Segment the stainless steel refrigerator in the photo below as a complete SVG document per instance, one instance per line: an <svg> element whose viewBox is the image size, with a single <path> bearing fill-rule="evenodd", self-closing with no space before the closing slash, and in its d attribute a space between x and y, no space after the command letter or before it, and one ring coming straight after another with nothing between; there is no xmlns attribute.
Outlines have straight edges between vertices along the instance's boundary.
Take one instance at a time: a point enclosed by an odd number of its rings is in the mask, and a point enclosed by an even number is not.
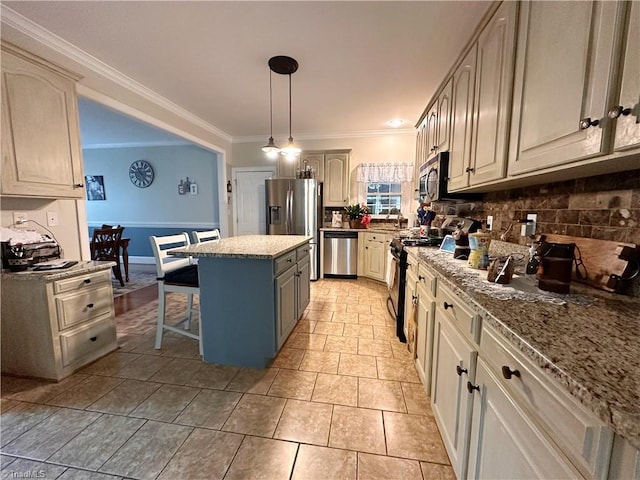
<svg viewBox="0 0 640 480"><path fill-rule="evenodd" d="M322 183L314 179L266 179L265 183L267 214L267 233L271 235L304 235L313 237L310 243L310 274L311 280L317 280L319 275L318 261L319 257L319 230L322 219Z"/></svg>

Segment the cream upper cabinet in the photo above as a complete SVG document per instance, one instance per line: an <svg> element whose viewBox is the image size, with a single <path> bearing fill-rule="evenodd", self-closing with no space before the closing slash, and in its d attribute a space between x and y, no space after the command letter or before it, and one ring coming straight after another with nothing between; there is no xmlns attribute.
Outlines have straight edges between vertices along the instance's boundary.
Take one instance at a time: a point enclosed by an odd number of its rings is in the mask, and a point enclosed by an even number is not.
<svg viewBox="0 0 640 480"><path fill-rule="evenodd" d="M437 101L431 105L425 118L426 155L426 159L428 160L437 154L437 131L438 123L437 110Z"/></svg>
<svg viewBox="0 0 640 480"><path fill-rule="evenodd" d="M50 198L82 198L84 194L82 161L79 137L78 113L75 83L78 78L60 68L8 44L2 43L2 195L45 197Z"/></svg>
<svg viewBox="0 0 640 480"><path fill-rule="evenodd" d="M521 174L572 162L606 153L608 132L607 99L614 56L614 34L617 8L622 8L622 2L523 2L521 3L514 87L514 95L508 171L509 175ZM630 53L637 56L637 48Z"/></svg>
<svg viewBox="0 0 640 480"><path fill-rule="evenodd" d="M437 136L435 145L436 147L436 153L448 151L450 147L451 106L452 88L452 80L449 81L438 97L437 110Z"/></svg>
<svg viewBox="0 0 640 480"><path fill-rule="evenodd" d="M325 153L325 163L323 193L324 206L344 206L348 203L349 180L349 153Z"/></svg>
<svg viewBox="0 0 640 480"><path fill-rule="evenodd" d="M452 81L453 90L452 97L452 121L449 160L449 171L448 190L452 191L469 186L469 167L471 159L471 147L473 112L473 104L475 81L477 46L473 46L455 72Z"/></svg>
<svg viewBox="0 0 640 480"><path fill-rule="evenodd" d="M277 161L277 178L296 178L296 171L299 165L298 160L291 160L287 159L284 155L279 155Z"/></svg>
<svg viewBox="0 0 640 480"><path fill-rule="evenodd" d="M638 49L640 45L640 2L629 2L628 21L628 26L623 44L624 52L622 63L622 72L621 87L618 102L609 109L608 115L615 123L614 151L620 151L640 147L640 55Z"/></svg>
<svg viewBox="0 0 640 480"><path fill-rule="evenodd" d="M472 140L469 174L469 185L476 185L503 178L506 172L512 93L516 23L518 2L504 2L493 16L478 38Z"/></svg>

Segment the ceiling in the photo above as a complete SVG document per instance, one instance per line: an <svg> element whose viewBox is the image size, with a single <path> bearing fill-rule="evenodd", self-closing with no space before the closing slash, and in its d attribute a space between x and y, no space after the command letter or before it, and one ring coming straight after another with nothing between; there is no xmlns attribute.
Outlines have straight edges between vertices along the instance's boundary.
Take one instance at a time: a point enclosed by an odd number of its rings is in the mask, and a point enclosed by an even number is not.
<svg viewBox="0 0 640 480"><path fill-rule="evenodd" d="M3 20L6 13L26 24L32 22L72 45L64 51L77 49L149 89L160 99L171 102L227 135L234 142L267 140L269 133L269 57L276 55L293 56L301 66L292 76L292 132L295 139L378 133L391 130L385 123L394 117L406 121L402 128L412 128L490 5L490 1L353 1L341 2L319 1L296 2L202 1L61 1L3 1ZM288 134L288 77L273 73L273 131L277 141L283 144ZM19 44L20 35L11 36L14 28L3 23L2 36ZM89 119L86 112L103 113L100 108L85 108L83 122ZM84 125L83 139L93 134ZM105 139L95 137L93 143L98 144ZM96 134L105 135L104 125Z"/></svg>

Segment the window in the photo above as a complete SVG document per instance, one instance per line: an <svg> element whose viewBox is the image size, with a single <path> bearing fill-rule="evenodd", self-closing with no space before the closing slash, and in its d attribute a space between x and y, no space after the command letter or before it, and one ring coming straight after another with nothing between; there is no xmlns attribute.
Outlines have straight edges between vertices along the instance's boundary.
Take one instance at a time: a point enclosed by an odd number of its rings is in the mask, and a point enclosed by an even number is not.
<svg viewBox="0 0 640 480"><path fill-rule="evenodd" d="M372 216L379 216L395 215L400 211L402 202L401 183L395 183L389 182L385 183L377 182L368 182L366 188L366 204Z"/></svg>

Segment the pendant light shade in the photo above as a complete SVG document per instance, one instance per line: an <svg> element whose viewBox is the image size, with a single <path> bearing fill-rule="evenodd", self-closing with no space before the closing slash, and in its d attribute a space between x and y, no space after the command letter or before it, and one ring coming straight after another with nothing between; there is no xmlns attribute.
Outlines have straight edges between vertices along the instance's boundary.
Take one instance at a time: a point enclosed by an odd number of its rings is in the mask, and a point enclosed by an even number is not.
<svg viewBox="0 0 640 480"><path fill-rule="evenodd" d="M271 72L289 76L289 136L287 146L281 149L275 145L272 132L272 113L271 114L271 136L267 145L261 148L271 158L275 158L279 152L285 156L287 160L294 161L302 151L294 142L292 135L292 100L291 75L297 71L298 67L298 62L293 58L286 56L275 56L270 58L268 63L270 68L270 110L272 111Z"/></svg>
<svg viewBox="0 0 640 480"><path fill-rule="evenodd" d="M272 73L270 69L269 95L270 111L270 136L267 145L262 147L262 151L266 153L267 157L276 159L281 150L275 143L273 137L273 119L272 96Z"/></svg>

